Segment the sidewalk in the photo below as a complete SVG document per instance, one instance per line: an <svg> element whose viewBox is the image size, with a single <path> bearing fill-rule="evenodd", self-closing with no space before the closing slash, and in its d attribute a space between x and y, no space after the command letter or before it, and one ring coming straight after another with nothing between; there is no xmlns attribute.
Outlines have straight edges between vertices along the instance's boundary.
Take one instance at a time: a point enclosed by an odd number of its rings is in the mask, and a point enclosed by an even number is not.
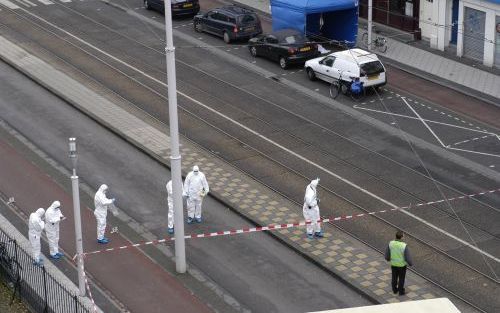
<svg viewBox="0 0 500 313"><path fill-rule="evenodd" d="M278 238L326 270L330 271L361 292L381 303L394 302L441 297L448 297L464 312L475 312L460 301L410 271L407 276L407 295L401 297L393 294L390 287L391 272L381 254L330 225L325 225L325 237L312 242L305 237L303 228L283 229L272 233ZM0 37L0 57L67 101L139 148L162 162L168 167L170 159L168 128L163 125L153 126L147 123L148 119L139 112L132 114L122 108L127 107L133 110L133 106L117 96L102 90L98 93L84 86L78 81L55 68L4 38ZM302 220L302 208L279 195L220 159L181 137L181 148L183 172L186 173L195 163L211 174L208 178L211 188L211 194L258 225L267 225L273 223L291 223ZM99 276L107 274L96 268L92 268ZM114 261L122 263L123 254L116 254L121 256ZM92 243L88 243L87 249L92 249ZM140 257L135 254L129 257Z"/></svg>
<svg viewBox="0 0 500 313"><path fill-rule="evenodd" d="M497 69L485 70L469 65L469 60L459 58L448 53L424 47L425 42L406 44L412 41L410 38L406 38L403 33L385 26L377 24L377 28L383 31L381 33L387 40L388 48L386 52L380 55L384 59L388 59L389 63L396 62L396 66L401 65L401 69L410 71L415 74L434 81L445 86L483 99L500 107L500 76ZM267 14L271 14L270 7L270 0L232 0L247 6L252 7ZM360 40L364 30L362 26L366 21L360 19L360 27L358 31L358 40Z"/></svg>
<svg viewBox="0 0 500 313"><path fill-rule="evenodd" d="M110 291L125 308L131 312L151 313L162 312L180 312L204 313L213 312L173 276L166 272L163 268L137 249L128 249L117 253L101 254L85 260L85 269L90 279L90 285L93 290L96 285ZM39 207L41 203L48 205L55 199L60 200L63 213L67 218L62 224L59 243L67 258L71 258L75 254L73 213L71 192L59 185L55 178L36 166L19 153L12 147L0 141L0 171L4 177L14 178L0 180L0 190L16 199L16 205L27 220L33 208ZM82 222L83 244L86 250L94 250L109 247L97 244L95 237L96 224L92 209L82 206ZM114 245L119 246L131 244L121 233L107 235ZM42 250L46 263L62 263L66 260L53 261L48 258L48 251Z"/></svg>

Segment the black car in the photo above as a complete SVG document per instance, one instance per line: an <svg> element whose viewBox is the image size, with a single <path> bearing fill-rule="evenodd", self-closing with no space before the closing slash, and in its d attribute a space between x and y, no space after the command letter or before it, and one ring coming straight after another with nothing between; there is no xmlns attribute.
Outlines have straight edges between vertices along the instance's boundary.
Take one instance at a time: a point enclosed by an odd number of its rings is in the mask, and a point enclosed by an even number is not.
<svg viewBox="0 0 500 313"><path fill-rule="evenodd" d="M172 16L196 15L200 10L199 0L171 0L171 8ZM144 0L144 5L146 9L151 10L156 10L164 13L164 0Z"/></svg>
<svg viewBox="0 0 500 313"><path fill-rule="evenodd" d="M251 54L255 57L262 56L279 62L281 68L286 69L289 65L303 63L309 59L320 56L317 44L308 41L308 39L301 33L295 30L289 29L285 29L268 34L261 35L250 39L248 46Z"/></svg>
<svg viewBox="0 0 500 313"><path fill-rule="evenodd" d="M256 13L251 10L233 5L212 10L204 14L199 14L194 17L194 29L198 32L207 32L222 37L227 44L234 40L250 38L262 33L261 23Z"/></svg>

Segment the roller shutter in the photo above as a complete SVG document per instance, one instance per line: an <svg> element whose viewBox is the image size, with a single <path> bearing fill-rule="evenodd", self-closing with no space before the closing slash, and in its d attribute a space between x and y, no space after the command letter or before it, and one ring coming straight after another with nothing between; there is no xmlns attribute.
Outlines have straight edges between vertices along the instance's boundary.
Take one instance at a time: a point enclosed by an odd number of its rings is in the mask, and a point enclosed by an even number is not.
<svg viewBox="0 0 500 313"><path fill-rule="evenodd" d="M482 62L484 57L484 51L485 25L486 13L484 12L467 7L465 7L464 22L464 41L464 56L473 59L477 60Z"/></svg>

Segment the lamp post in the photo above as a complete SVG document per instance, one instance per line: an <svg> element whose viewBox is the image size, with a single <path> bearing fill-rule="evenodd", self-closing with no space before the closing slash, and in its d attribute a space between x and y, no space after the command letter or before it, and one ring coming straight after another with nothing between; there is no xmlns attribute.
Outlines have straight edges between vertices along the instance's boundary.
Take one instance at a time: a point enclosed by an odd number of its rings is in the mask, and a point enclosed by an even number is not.
<svg viewBox="0 0 500 313"><path fill-rule="evenodd" d="M77 138L69 138L69 156L72 162L72 174L71 178L72 184L73 206L74 210L75 234L76 243L77 263L79 290L80 296L85 296L84 266L82 253L83 254L82 234L81 221L80 205L79 190L79 179L76 173L77 160L76 139Z"/></svg>
<svg viewBox="0 0 500 313"><path fill-rule="evenodd" d="M368 23L367 30L368 36L367 41L368 39L367 46L368 51L371 51L372 47L372 16L373 4L373 0L368 0Z"/></svg>
<svg viewBox="0 0 500 313"><path fill-rule="evenodd" d="M184 227L182 193L181 156L179 150L178 118L177 109L176 71L175 70L175 49L173 45L172 22L172 17L170 1L165 1L165 17L166 45L165 49L166 55L167 79L168 91L169 119L170 131L171 165L172 187L173 197L174 219L175 253L176 271L179 273L186 273L186 267Z"/></svg>

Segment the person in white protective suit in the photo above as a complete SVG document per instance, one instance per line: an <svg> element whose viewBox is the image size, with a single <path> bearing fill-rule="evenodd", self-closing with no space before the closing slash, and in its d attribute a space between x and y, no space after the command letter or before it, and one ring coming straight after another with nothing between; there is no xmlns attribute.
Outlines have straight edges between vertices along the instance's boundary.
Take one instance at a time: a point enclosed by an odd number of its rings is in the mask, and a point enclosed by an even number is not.
<svg viewBox="0 0 500 313"><path fill-rule="evenodd" d="M54 201L49 208L48 207L45 213L45 230L49 244L50 256L54 259L60 259L64 254L59 252L58 244L59 240L59 225L60 221L64 220L65 218L61 212L60 207L60 201Z"/></svg>
<svg viewBox="0 0 500 313"><path fill-rule="evenodd" d="M170 181L166 184L167 193L168 195L167 199L168 203L168 233L173 235L174 231L174 220L173 199L173 195L172 180L168 180ZM181 188L183 188L182 183L181 181ZM185 193L182 190L183 194Z"/></svg>
<svg viewBox="0 0 500 313"><path fill-rule="evenodd" d="M199 223L201 223L202 205L203 197L207 195L209 191L209 187L204 173L200 171L198 166L195 165L192 171L187 175L185 180L184 185L183 195L187 198L186 201L188 217L187 218L187 223L190 224L195 220Z"/></svg>
<svg viewBox="0 0 500 313"><path fill-rule="evenodd" d="M106 224L107 211L110 206L115 202L115 198L111 199L107 198L106 194L108 190L108 186L106 184L102 184L99 188L95 195L94 201L95 207L94 215L95 215L97 223L97 242L101 244L107 244L110 240L104 236L105 232Z"/></svg>
<svg viewBox="0 0 500 313"><path fill-rule="evenodd" d="M29 239L32 247L32 251L34 260L34 264L39 266L43 265L43 260L40 255L41 253L41 243L40 241L42 232L45 226L45 224L43 220L45 212L44 208L39 208L36 212L32 213L29 218Z"/></svg>
<svg viewBox="0 0 500 313"><path fill-rule="evenodd" d="M318 221L320 218L319 205L319 199L317 195L317 186L320 179L316 178L317 179L312 180L310 184L306 187L303 209L303 215L306 221L312 222L306 226L307 230L307 237L311 239L315 237L323 237L320 225Z"/></svg>

